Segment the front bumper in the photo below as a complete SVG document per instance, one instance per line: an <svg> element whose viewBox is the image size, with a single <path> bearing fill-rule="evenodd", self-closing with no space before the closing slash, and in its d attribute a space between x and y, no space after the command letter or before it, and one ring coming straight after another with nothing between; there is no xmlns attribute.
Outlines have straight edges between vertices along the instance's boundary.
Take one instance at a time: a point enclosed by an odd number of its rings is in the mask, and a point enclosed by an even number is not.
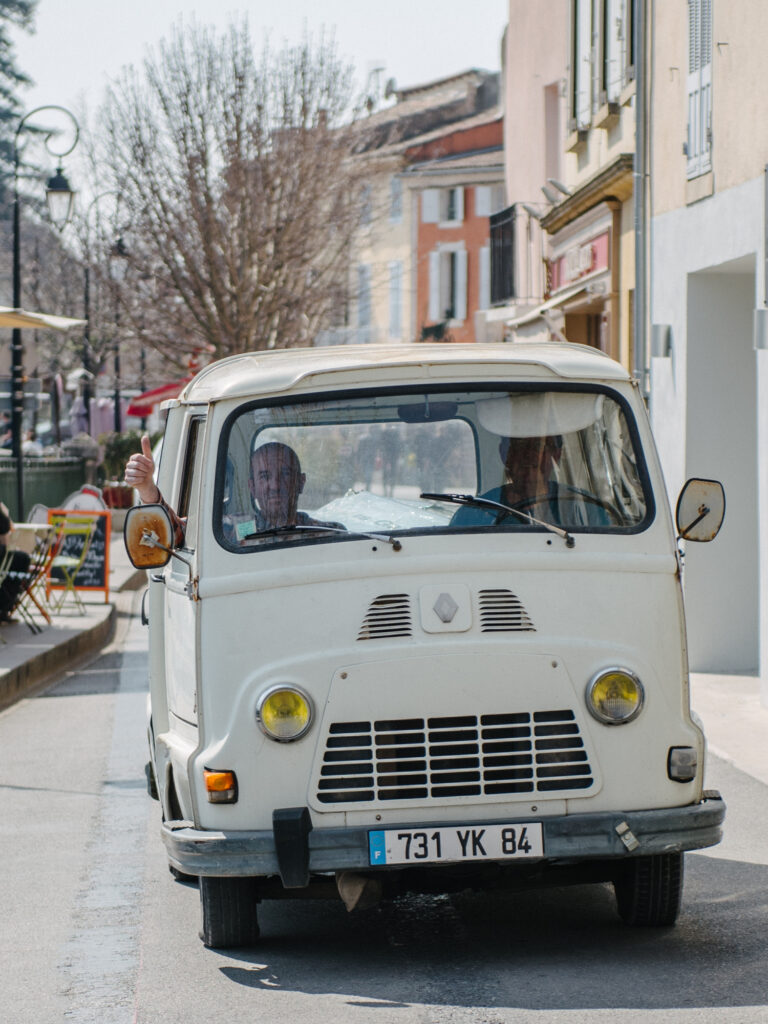
<svg viewBox="0 0 768 1024"><path fill-rule="evenodd" d="M276 810L273 830L245 831L209 831L196 829L190 821L164 821L161 831L171 865L185 874L211 876L279 876L287 889L308 885L309 875L347 870L367 871L388 870L369 865L368 827L313 829L307 808ZM666 809L556 816L551 818L514 818L521 823L541 820L544 838L544 862L569 863L688 851L716 845L721 839L726 806L718 793L710 792L699 804ZM494 824L486 820L473 822L463 819L455 823L463 827ZM430 828L429 821L419 827Z"/></svg>

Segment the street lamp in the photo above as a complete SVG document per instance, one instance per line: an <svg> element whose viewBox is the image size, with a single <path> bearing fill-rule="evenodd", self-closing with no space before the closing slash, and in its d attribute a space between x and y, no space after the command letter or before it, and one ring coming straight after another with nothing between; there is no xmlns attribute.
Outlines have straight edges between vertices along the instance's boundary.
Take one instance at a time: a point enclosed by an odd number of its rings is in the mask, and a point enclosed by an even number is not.
<svg viewBox="0 0 768 1024"><path fill-rule="evenodd" d="M120 399L121 386L120 375L120 322L119 307L120 297L118 293L119 287L124 280L128 269L129 253L121 235L112 247L110 254L111 275L117 287L115 293L115 325L114 358L114 433L122 433L122 421Z"/></svg>
<svg viewBox="0 0 768 1024"><path fill-rule="evenodd" d="M18 182L20 159L19 139L28 121L33 115L50 110L62 112L70 119L74 127L74 140L68 148L59 153L50 147L51 139L57 134L57 130L45 130L44 143L48 152L60 159L56 174L49 180L46 193L50 216L57 228L62 230L71 214L74 195L64 174L60 161L74 149L79 137L79 125L73 115L65 108L55 105L37 107L22 117L15 132L13 144L13 305L15 309L21 309L20 206ZM12 332L11 357L11 402L12 452L16 462L17 517L24 519L23 491L22 424L23 420L24 388L23 346L20 328L15 327Z"/></svg>

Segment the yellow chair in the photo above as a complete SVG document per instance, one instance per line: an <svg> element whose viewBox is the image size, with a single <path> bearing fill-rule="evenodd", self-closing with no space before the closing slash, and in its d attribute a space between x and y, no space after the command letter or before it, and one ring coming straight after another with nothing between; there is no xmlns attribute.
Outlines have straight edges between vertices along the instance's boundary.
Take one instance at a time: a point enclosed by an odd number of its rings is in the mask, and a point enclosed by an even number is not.
<svg viewBox="0 0 768 1024"><path fill-rule="evenodd" d="M51 572L60 571L62 580L56 579L56 585L62 586L61 596L55 600L49 599L53 612L60 613L68 595L71 595L75 605L81 615L86 614L86 607L75 585L76 578L86 560L97 525L97 517L89 514L68 513L51 517L51 522L59 528L59 541L57 552L51 561L48 578L48 590L50 595L51 583Z"/></svg>

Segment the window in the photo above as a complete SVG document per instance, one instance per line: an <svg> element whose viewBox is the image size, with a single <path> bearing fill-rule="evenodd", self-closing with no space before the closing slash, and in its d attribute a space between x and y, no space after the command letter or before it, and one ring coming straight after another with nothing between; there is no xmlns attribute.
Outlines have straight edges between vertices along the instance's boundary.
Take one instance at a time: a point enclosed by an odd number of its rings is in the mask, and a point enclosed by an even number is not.
<svg viewBox="0 0 768 1024"><path fill-rule="evenodd" d="M184 547L193 548L197 536L199 495L203 447L203 433L206 420L202 417L195 417L190 421L189 426L181 489L178 503L178 515L187 519Z"/></svg>
<svg viewBox="0 0 768 1024"><path fill-rule="evenodd" d="M509 542L551 524L582 533L634 532L648 526L654 510L633 419L620 398L609 389L551 385L483 385L470 382L427 387L413 385L323 396L315 394L298 403L248 403L234 413L226 424L214 498L214 528L221 545L246 555L268 551L276 545L309 545L357 542L362 534L416 533L504 532ZM271 459L285 478L284 487L268 492L253 479L253 454L270 443L255 467L264 471ZM526 495L513 501L541 522L472 502L473 496L509 505L526 483ZM282 508L291 523L279 522ZM457 493L470 500L451 501Z"/></svg>
<svg viewBox="0 0 768 1024"><path fill-rule="evenodd" d="M402 291L403 265L401 261L390 261L389 266L389 337L399 339L402 335Z"/></svg>
<svg viewBox="0 0 768 1024"><path fill-rule="evenodd" d="M688 0L688 12L689 34L687 91L688 96L687 177L692 178L711 171L712 123L711 70L712 43L711 38L711 0Z"/></svg>
<svg viewBox="0 0 768 1024"><path fill-rule="evenodd" d="M393 223L401 223L403 214L403 185L402 180L398 175L393 175L390 180L390 199L389 220Z"/></svg>
<svg viewBox="0 0 768 1024"><path fill-rule="evenodd" d="M453 224L462 222L464 218L464 188L458 187L425 189L422 193L422 223L428 223Z"/></svg>
<svg viewBox="0 0 768 1024"><path fill-rule="evenodd" d="M490 266L491 270L490 303L495 305L516 297L515 280L515 226L516 206L514 205L490 217Z"/></svg>
<svg viewBox="0 0 768 1024"><path fill-rule="evenodd" d="M484 185L476 186L474 190L475 202L475 217L489 217L503 208L505 204L505 190L503 185L496 184L494 185Z"/></svg>
<svg viewBox="0 0 768 1024"><path fill-rule="evenodd" d="M442 246L430 253L429 300L428 316L431 323L438 323L446 320L463 322L467 315L467 251L460 245L454 246Z"/></svg>
<svg viewBox="0 0 768 1024"><path fill-rule="evenodd" d="M360 222L362 226L367 226L372 223L373 215L373 204L372 189L370 185L366 183L361 190L361 217Z"/></svg>

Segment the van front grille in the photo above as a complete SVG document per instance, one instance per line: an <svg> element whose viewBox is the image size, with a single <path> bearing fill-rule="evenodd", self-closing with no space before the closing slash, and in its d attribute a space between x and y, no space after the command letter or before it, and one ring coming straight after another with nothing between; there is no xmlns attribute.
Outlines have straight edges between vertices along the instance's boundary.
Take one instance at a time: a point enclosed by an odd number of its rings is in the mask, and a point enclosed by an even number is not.
<svg viewBox="0 0 768 1024"><path fill-rule="evenodd" d="M594 780L579 728L572 710L541 711L445 717L333 723L327 733L316 798L326 804L420 800L442 800L453 797L472 797L494 799L504 795L581 790L589 788Z"/></svg>

